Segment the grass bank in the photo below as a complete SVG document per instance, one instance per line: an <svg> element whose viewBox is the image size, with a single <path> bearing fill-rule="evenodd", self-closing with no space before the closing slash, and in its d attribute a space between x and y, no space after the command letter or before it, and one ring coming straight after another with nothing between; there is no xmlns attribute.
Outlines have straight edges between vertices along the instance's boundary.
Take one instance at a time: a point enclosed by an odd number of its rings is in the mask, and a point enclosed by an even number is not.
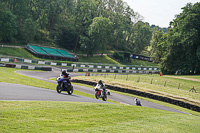
<svg viewBox="0 0 200 133"><path fill-rule="evenodd" d="M134 59L133 62L120 62L109 57L110 56L105 55L101 57L102 56L85 57L87 56L79 56L79 62L83 62L94 63L109 64L124 65L129 65L144 66L153 66L157 67L158 65L155 63L145 61L137 60Z"/></svg>
<svg viewBox="0 0 200 133"><path fill-rule="evenodd" d="M185 133L189 133L200 132L199 126L200 124L200 116L187 115L165 111L149 108L142 107L130 106L119 104L108 104L80 103L70 102L30 101L0 101L0 132L6 133L15 132L25 133L28 132L109 132L113 133L118 132L124 133L125 132L133 132L158 133L162 132ZM14 72L18 69L0 67L0 82L17 83L50 89L55 89L55 84L49 83L39 80L21 75ZM77 91L74 93L82 93Z"/></svg>
<svg viewBox="0 0 200 133"><path fill-rule="evenodd" d="M85 77L87 76L76 77L74 78L78 79L96 82L101 79L102 80L107 84L121 87L131 89L137 90L154 94L167 97L174 99L180 100L182 101L200 106L200 90L199 85L200 87L200 82L193 81L168 77L155 75L114 75L116 74L110 75L100 75L96 76L94 73L95 76ZM196 86L195 90L199 93L189 92L193 86L194 85Z"/></svg>
<svg viewBox="0 0 200 133"><path fill-rule="evenodd" d="M115 93L128 96L135 98L136 97L143 100L151 102L162 105L168 107L184 112L190 114L198 116L200 116L200 113L195 111L193 111L189 109L184 108L179 106L176 106L176 105L164 102L152 99L140 96L126 93L121 92L112 90L110 90L111 94L114 93ZM77 83L73 83L81 86L89 87L87 88L93 88L93 86L85 84Z"/></svg>
<svg viewBox="0 0 200 133"><path fill-rule="evenodd" d="M34 59L39 59L37 58L31 54L23 48L14 48L0 47L0 55L14 56L19 57L27 58Z"/></svg>
<svg viewBox="0 0 200 133"><path fill-rule="evenodd" d="M115 104L103 104L83 103L61 102L49 102L15 101L0 101L0 132L8 133L13 132L18 132L22 133L31 132L108 132L113 133L117 132L122 133L127 132L131 132L158 133L162 132L185 133L195 133L200 132L199 126L200 124L200 117L158 110L150 108L131 106Z"/></svg>
<svg viewBox="0 0 200 133"><path fill-rule="evenodd" d="M137 65L142 66L140 65L145 66L157 66L157 64L156 63L146 62L148 61L133 60L133 62L120 62L114 59L113 59L106 55L101 56L103 57L99 56L88 57L84 56L79 56L79 62L95 63L106 64L124 65ZM34 59L43 60L47 60L45 59L38 58L34 56L23 48L18 48L4 47L0 47L0 55L9 56L19 57L23 58ZM61 62L65 63L68 61L64 62L66 61L56 61L57 62ZM52 60L54 63L55 61L56 60Z"/></svg>
<svg viewBox="0 0 200 133"><path fill-rule="evenodd" d="M99 56L88 57L86 56L79 56L79 62L83 62L94 63L109 64L115 64L120 65L122 64L114 60L106 55L101 56L103 57Z"/></svg>

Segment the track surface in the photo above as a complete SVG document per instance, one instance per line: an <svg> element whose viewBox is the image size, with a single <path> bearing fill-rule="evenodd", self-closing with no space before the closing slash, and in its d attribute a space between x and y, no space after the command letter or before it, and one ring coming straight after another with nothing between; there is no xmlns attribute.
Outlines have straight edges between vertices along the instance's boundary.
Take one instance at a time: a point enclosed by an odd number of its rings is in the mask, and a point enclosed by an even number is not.
<svg viewBox="0 0 200 133"><path fill-rule="evenodd" d="M106 102L102 101L91 98L75 95L69 95L66 93L62 93L60 94L53 90L46 89L42 88L40 88L29 86L15 84L5 83L0 83L0 92L1 92L0 96L0 100L20 100L43 101L63 101L80 102L89 102L100 103L104 103ZM108 103L107 101L106 103Z"/></svg>
<svg viewBox="0 0 200 133"><path fill-rule="evenodd" d="M67 93L63 93L59 94L55 91L41 88L26 86L22 85L18 85L6 83L0 83L0 100L28 100L49 101L63 101L84 102L105 103L110 103L104 101L86 97L75 95L68 95ZM16 73L35 78L56 84L56 81L48 80L50 78L56 78L60 73L60 71L55 70L51 72L26 71L17 71ZM133 97L118 94L114 93L111 92L111 95L108 95L108 98L123 104L131 105L135 105ZM141 101L143 107L147 107L174 112L188 114L165 106L142 100ZM81 91L87 93L94 95L94 90L90 88L85 87L76 85L73 85L75 90ZM70 74L73 80L73 76L79 76L84 75L86 74L74 73L70 73Z"/></svg>

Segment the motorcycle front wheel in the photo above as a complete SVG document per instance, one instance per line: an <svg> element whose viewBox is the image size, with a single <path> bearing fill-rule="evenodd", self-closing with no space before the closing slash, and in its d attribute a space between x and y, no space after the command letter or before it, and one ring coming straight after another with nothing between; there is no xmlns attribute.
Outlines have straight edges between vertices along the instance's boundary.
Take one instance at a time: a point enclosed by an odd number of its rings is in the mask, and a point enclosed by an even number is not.
<svg viewBox="0 0 200 133"><path fill-rule="evenodd" d="M99 91L95 91L95 95L96 99L99 99L98 92Z"/></svg>
<svg viewBox="0 0 200 133"><path fill-rule="evenodd" d="M107 95L105 93L104 96L102 98L103 101L106 101L107 99Z"/></svg>
<svg viewBox="0 0 200 133"><path fill-rule="evenodd" d="M58 84L56 89L58 93L61 93L62 91L62 89L60 85L59 86Z"/></svg>
<svg viewBox="0 0 200 133"><path fill-rule="evenodd" d="M67 91L70 96L73 92L73 86L71 84L68 91Z"/></svg>

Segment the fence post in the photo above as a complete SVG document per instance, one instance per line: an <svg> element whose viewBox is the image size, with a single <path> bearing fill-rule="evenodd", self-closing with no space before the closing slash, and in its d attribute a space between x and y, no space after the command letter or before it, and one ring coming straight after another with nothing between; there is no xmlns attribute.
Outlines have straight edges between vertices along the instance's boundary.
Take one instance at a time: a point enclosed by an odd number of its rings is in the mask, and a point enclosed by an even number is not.
<svg viewBox="0 0 200 133"><path fill-rule="evenodd" d="M166 86L166 80L164 86L165 88Z"/></svg>
<svg viewBox="0 0 200 133"><path fill-rule="evenodd" d="M195 89L194 88L194 84L193 87L189 92L192 91L193 93L193 89L195 93L197 93Z"/></svg>
<svg viewBox="0 0 200 133"><path fill-rule="evenodd" d="M115 80L116 78L116 73L114 78Z"/></svg>
<svg viewBox="0 0 200 133"><path fill-rule="evenodd" d="M127 76L126 80L128 80L128 73Z"/></svg>
<svg viewBox="0 0 200 133"><path fill-rule="evenodd" d="M140 80L140 75L139 77L137 82L141 81Z"/></svg>
<svg viewBox="0 0 200 133"><path fill-rule="evenodd" d="M151 84L152 84L153 79L152 77L150 85Z"/></svg>
<svg viewBox="0 0 200 133"><path fill-rule="evenodd" d="M180 87L180 82L178 88L179 90Z"/></svg>

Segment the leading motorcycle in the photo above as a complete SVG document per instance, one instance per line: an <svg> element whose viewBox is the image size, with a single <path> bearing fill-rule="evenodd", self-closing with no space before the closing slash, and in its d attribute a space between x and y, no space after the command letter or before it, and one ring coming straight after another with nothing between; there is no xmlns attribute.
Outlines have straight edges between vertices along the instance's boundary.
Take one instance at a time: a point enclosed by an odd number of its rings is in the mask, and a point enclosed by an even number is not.
<svg viewBox="0 0 200 133"><path fill-rule="evenodd" d="M105 89L103 89L103 87L99 84L98 84L94 87L95 91L95 95L96 99L102 98L103 101L106 101L107 99L107 95Z"/></svg>
<svg viewBox="0 0 200 133"><path fill-rule="evenodd" d="M56 89L58 93L61 93L63 91L67 91L67 92L70 96L73 92L73 86L71 84L71 79L70 75L66 78L64 78L61 74L60 77L57 78L57 85Z"/></svg>

